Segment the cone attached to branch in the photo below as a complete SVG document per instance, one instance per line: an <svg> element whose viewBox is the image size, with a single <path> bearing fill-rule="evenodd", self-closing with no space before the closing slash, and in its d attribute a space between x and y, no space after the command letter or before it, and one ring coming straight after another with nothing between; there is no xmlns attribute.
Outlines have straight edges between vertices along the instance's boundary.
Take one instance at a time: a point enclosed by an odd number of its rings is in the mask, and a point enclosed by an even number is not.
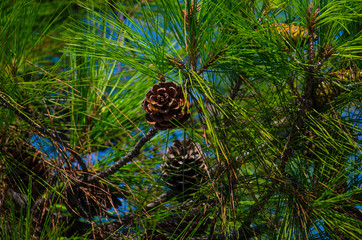
<svg viewBox="0 0 362 240"><path fill-rule="evenodd" d="M306 39L308 36L308 30L300 26L292 24L280 23L276 23L275 26L276 26L276 30L284 37L289 37L294 43L298 42L299 39ZM313 38L317 38L318 37L314 34Z"/></svg>
<svg viewBox="0 0 362 240"><path fill-rule="evenodd" d="M202 179L205 170L205 165L203 159L203 154L201 153L199 148L195 145L191 139L180 141L175 139L172 146L168 148L167 153L165 157L165 162L162 166L162 173L166 183L170 188L178 192L183 192L187 191L189 193L193 192L199 185Z"/></svg>
<svg viewBox="0 0 362 240"><path fill-rule="evenodd" d="M183 92L182 87L172 82L162 82L155 85L147 92L146 97L143 102L142 106L147 113L146 118L147 122L154 125L161 130L165 130L167 129L174 128L187 121L190 116L187 97Z"/></svg>
<svg viewBox="0 0 362 240"><path fill-rule="evenodd" d="M350 82L361 82L362 80L362 71L357 69L355 70L349 70L343 69L341 70L340 70L333 72L328 75L335 77L336 77L343 82L349 83Z"/></svg>
<svg viewBox="0 0 362 240"><path fill-rule="evenodd" d="M315 91L314 96L316 103L317 107L320 107L331 101L340 94L341 90L341 89L331 83L327 81L323 81L319 83Z"/></svg>

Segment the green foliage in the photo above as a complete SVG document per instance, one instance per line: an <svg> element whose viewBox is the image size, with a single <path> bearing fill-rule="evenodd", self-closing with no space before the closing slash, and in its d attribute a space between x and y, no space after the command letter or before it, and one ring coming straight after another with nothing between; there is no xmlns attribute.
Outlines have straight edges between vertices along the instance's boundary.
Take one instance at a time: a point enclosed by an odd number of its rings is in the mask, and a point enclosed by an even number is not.
<svg viewBox="0 0 362 240"><path fill-rule="evenodd" d="M62 236L64 230L61 224L54 228L54 218L52 219L50 212L45 213L45 216L42 225L34 225L34 222L31 220L36 217L32 214L44 214L44 211L39 209L34 210L32 202L32 180L31 178L28 186L26 194L22 194L26 203L26 204L19 209L17 205L9 199L3 203L1 216L0 221L0 234L1 238L5 240L18 239L26 239L26 240L35 238L35 232L41 230L38 236L37 235L38 239L57 239ZM54 199L53 203L56 204L56 200Z"/></svg>
<svg viewBox="0 0 362 240"><path fill-rule="evenodd" d="M361 15L362 1L329 0L251 1L168 1L53 1L7 0L0 3L0 87L0 115L4 120L0 128L0 182L3 189L0 193L0 206L8 209L0 214L1 228L7 230L6 236L29 239L34 222L20 222L15 231L9 228L14 219L29 219L36 201L43 200L49 216L60 215L60 220L55 225L70 225L66 232L54 231L54 236L107 239L189 239L196 237L225 239L361 239L362 197L361 147ZM174 139L189 139L201 145L207 174L193 195L170 191L162 178L161 165L165 160L164 155ZM191 119L180 128L164 131L150 130L141 105L147 91L160 81L172 81L182 86L190 101ZM18 217L15 207L4 203L23 193L28 193L27 213ZM36 178L27 188L27 176L39 175L39 166L45 165L50 177ZM35 185L40 194L30 194ZM48 230L36 233L40 239ZM111 171L116 164L121 167Z"/></svg>

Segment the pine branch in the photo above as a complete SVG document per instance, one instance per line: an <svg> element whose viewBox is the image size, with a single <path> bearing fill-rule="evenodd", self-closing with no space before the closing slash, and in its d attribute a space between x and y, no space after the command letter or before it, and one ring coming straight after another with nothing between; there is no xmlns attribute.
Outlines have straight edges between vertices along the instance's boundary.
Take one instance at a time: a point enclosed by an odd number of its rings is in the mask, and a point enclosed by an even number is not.
<svg viewBox="0 0 362 240"><path fill-rule="evenodd" d="M0 106L4 106L9 109L10 109L20 118L39 131L39 132L52 139L56 142L63 146L65 150L68 150L77 160L83 172L88 172L87 167L80 155L77 152L71 148L69 144L65 142L57 135L49 130L38 124L29 116L23 112L18 110L16 106L14 106L14 105L2 91L0 91L0 97L2 102L0 102ZM25 111L31 113L25 109L24 109Z"/></svg>
<svg viewBox="0 0 362 240"><path fill-rule="evenodd" d="M298 99L298 101L300 108L297 113L297 116L289 134L288 142L286 143L284 152L283 152L280 160L279 167L282 173L285 173L285 168L289 158L293 152L293 148L298 140L298 131L304 128L305 122L306 112L310 111L315 105L315 101L313 97L313 93L315 90L316 83L315 78L315 72L324 61L328 59L328 54L326 54L326 59L317 64L318 65L313 66L315 51L314 47L315 33L315 27L317 20L317 16L319 11L318 7L312 14L313 6L313 2L311 2L307 10L307 17L308 39L308 66L305 66L292 56L291 55L291 59L296 62L307 72L305 84L304 89L304 96Z"/></svg>
<svg viewBox="0 0 362 240"><path fill-rule="evenodd" d="M302 69L307 70L307 67L297 59L293 56L291 54L290 58L298 64Z"/></svg>
<svg viewBox="0 0 362 240"><path fill-rule="evenodd" d="M309 6L307 10L307 18L308 40L308 62L309 66L307 68L307 73L305 87L305 98L303 102L302 103L302 109L306 110L311 108L315 105L314 100L312 95L316 84L314 75L315 71L315 67L313 67L315 52L314 46L314 42L315 36L314 38L315 27L317 19L319 8L317 8L312 14L313 6L313 1L311 1Z"/></svg>
<svg viewBox="0 0 362 240"><path fill-rule="evenodd" d="M326 46L328 47L324 50L326 51L322 51L325 53L323 53L324 55L320 61L315 65L313 71L317 71L322 65L323 63L331 57L333 48L330 46Z"/></svg>
<svg viewBox="0 0 362 240"><path fill-rule="evenodd" d="M142 209L144 213L147 213L152 210L156 208L162 204L166 202L172 198L178 193L174 192L176 191L170 190L166 192L160 195L160 196L150 203L146 205L146 207ZM121 228L122 226L126 226L131 224L136 216L134 213L130 213L130 214L124 216L119 219L120 220L114 223L115 225L116 223L117 228Z"/></svg>
<svg viewBox="0 0 362 240"><path fill-rule="evenodd" d="M207 62L202 66L201 67L197 72L197 75L200 75L206 70L216 61L217 61L220 56L225 53L228 46L227 44L221 51L215 54L213 52Z"/></svg>
<svg viewBox="0 0 362 240"><path fill-rule="evenodd" d="M108 168L103 171L100 172L93 176L89 177L86 181L88 183L96 182L100 179L105 178L113 174L117 171L123 166L129 162L134 158L139 155L141 147L156 135L159 130L157 127L152 127L136 144L132 150L125 156L114 164Z"/></svg>
<svg viewBox="0 0 362 240"><path fill-rule="evenodd" d="M168 63L172 64L173 66L182 70L188 69L187 68L185 64L182 60L178 60L172 57L167 56Z"/></svg>

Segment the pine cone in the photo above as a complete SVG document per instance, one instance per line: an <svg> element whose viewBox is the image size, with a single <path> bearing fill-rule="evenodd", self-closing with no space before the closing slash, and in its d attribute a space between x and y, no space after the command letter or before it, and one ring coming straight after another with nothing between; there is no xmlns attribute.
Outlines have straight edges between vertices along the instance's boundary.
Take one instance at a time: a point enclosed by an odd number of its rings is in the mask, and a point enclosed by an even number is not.
<svg viewBox="0 0 362 240"><path fill-rule="evenodd" d="M304 28L297 25L291 24L291 25L284 23L276 23L275 25L277 30L282 36L286 37L288 36L295 44L300 38L304 39L308 37L308 30ZM315 33L314 36L315 40L317 37L317 36Z"/></svg>
<svg viewBox="0 0 362 240"><path fill-rule="evenodd" d="M167 153L165 157L165 162L162 166L162 173L165 179L166 184L172 189L179 192L186 191L189 193L193 192L200 182L202 178L204 171L205 166L203 161L203 157L200 151L192 141L191 139L180 141L176 139L173 143L173 146L169 147Z"/></svg>
<svg viewBox="0 0 362 240"><path fill-rule="evenodd" d="M338 96L341 91L341 89L331 83L327 81L322 81L317 87L314 94L314 98L316 102L316 106L319 107L321 107L327 103L331 101L336 97Z"/></svg>
<svg viewBox="0 0 362 240"><path fill-rule="evenodd" d="M357 69L358 70L349 70L343 69L331 73L328 75L333 76L339 78L342 82L346 82L348 83L352 81L353 82L361 82L362 80L362 71Z"/></svg>
<svg viewBox="0 0 362 240"><path fill-rule="evenodd" d="M187 121L190 115L188 107L187 97L183 93L181 86L177 85L172 82L161 83L154 85L147 93L142 105L146 112L147 112L146 117L147 122L154 125L161 130L165 130L167 129L174 128Z"/></svg>

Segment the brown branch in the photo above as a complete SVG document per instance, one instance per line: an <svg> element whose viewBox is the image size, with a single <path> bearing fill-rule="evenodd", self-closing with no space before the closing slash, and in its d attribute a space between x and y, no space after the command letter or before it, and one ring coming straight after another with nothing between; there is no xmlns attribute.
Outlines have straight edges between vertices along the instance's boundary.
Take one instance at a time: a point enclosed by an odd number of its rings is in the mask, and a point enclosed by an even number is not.
<svg viewBox="0 0 362 240"><path fill-rule="evenodd" d="M304 96L298 99L299 105L300 103L300 108L297 112L297 118L295 121L289 134L289 139L286 145L279 164L279 168L283 174L285 172L285 168L289 158L292 154L292 152L296 142L298 141L298 133L304 126L304 120L306 116L306 112L310 111L315 105L315 101L313 97L313 93L315 89L316 84L315 77L315 72L320 66L327 58L327 55L331 53L326 54L326 59L317 64L318 65L313 66L315 51L314 47L315 35L314 33L317 20L317 17L319 10L317 7L313 13L313 2L311 2L307 10L307 22L309 46L308 49L308 66L303 66L298 60L291 56L291 59L299 64L306 72L306 80L304 88Z"/></svg>
<svg viewBox="0 0 362 240"><path fill-rule="evenodd" d="M316 8L316 9L312 14L313 8L313 2L311 1L309 6L307 10L307 24L309 45L308 50L308 63L306 80L305 93L305 99L306 100L301 103L305 105L301 108L308 109L309 109L314 105L313 96L313 92L316 84L314 80L314 75L315 71L313 65L315 53L314 44L314 38L315 40L314 34L317 17L319 9L320 8Z"/></svg>
<svg viewBox="0 0 362 240"><path fill-rule="evenodd" d="M176 192L172 190L170 190L162 194L156 199L150 203L148 204L142 209L144 213L148 213L150 211L154 209L160 205L166 202L172 198L176 195ZM131 213L122 217L116 222L112 223L116 225L116 228L121 228L122 226L129 225L131 224L136 216L135 213Z"/></svg>
<svg viewBox="0 0 362 240"><path fill-rule="evenodd" d="M99 180L100 179L105 178L113 174L117 171L123 166L137 156L138 156L143 145L156 135L156 134L159 130L158 128L154 126L138 141L132 150L121 159L111 166L103 171L100 172L88 178L86 182L89 183L95 182Z"/></svg>
<svg viewBox="0 0 362 240"><path fill-rule="evenodd" d="M184 19L185 35L186 44L186 49L189 49L189 60L191 64L191 67L194 72L196 72L197 63L199 55L199 43L197 37L197 31L198 21L196 15L196 13L200 10L198 6L195 1L192 1L190 7L188 7L186 3L185 6L185 10L182 10L182 14Z"/></svg>
<svg viewBox="0 0 362 240"><path fill-rule="evenodd" d="M181 60L179 61L176 59L172 57L166 56L168 57L166 57L169 63L173 65L173 66L178 68L181 69L186 69L186 66Z"/></svg>
<svg viewBox="0 0 362 240"><path fill-rule="evenodd" d="M319 8L315 8L317 9L312 13L313 9L313 1L311 1L309 6L307 10L307 20L308 36L309 44L308 55L309 65L311 66L313 65L315 49L314 48L315 35L314 37L315 28L317 20L317 16L319 11Z"/></svg>
<svg viewBox="0 0 362 240"><path fill-rule="evenodd" d="M79 180L67 185L67 186L64 190L67 196L68 204L67 208L68 208L73 216L77 218L77 213L72 209L77 207L80 212L81 210L82 215L89 217L87 213L84 209L82 202L82 200L78 198L79 191L79 187L83 185L97 182L99 179L103 179L113 174L117 171L123 166L129 162L134 158L139 155L141 149L145 143L149 141L153 137L154 137L159 130L157 127L153 126L135 145L131 151L118 161L103 171L91 176L87 176L83 179L77 179ZM120 221L120 224L127 224L133 220L130 216L125 216L125 219Z"/></svg>
<svg viewBox="0 0 362 240"><path fill-rule="evenodd" d="M146 207L144 209L146 212L151 210L164 203L169 200L176 195L176 192L172 190L167 191L167 192L162 194L156 199L150 203L146 205Z"/></svg>

